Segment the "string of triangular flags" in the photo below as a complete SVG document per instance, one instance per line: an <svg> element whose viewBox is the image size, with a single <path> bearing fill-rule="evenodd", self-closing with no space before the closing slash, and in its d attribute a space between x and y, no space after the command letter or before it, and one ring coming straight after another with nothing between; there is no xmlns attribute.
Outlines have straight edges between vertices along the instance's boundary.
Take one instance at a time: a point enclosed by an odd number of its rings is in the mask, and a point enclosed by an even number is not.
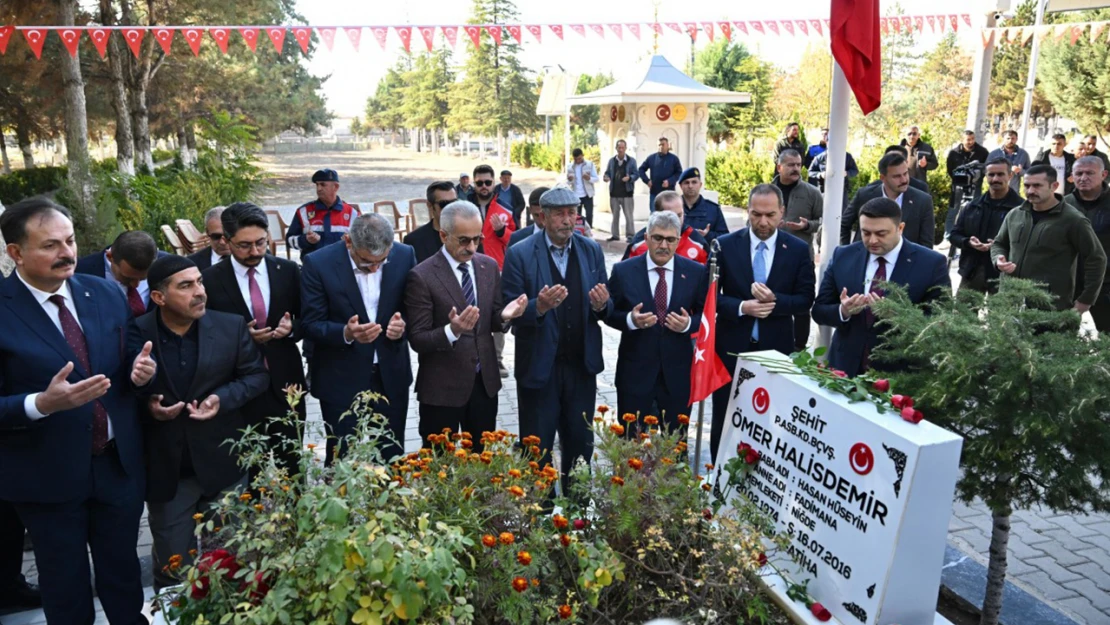
<svg viewBox="0 0 1110 625"><path fill-rule="evenodd" d="M487 32L498 46L506 35L522 45L525 32L540 44L546 29L559 40L564 40L564 27L581 37L610 35L621 41L627 33L638 41L642 34L663 34L671 32L694 38L701 32L712 42L718 34L728 40L736 36L763 36L826 37L829 29L829 19L792 19L782 20L713 21L644 23L513 24L320 26L200 26L194 25L141 27L123 26L0 26L0 54L5 54L16 32L20 32L37 58L41 58L43 48L50 33L55 32L69 53L76 57L82 37L88 36L101 58L105 56L111 33L118 33L135 56L139 56L144 37L152 35L165 54L170 55L175 36L178 32L196 57L207 34L225 55L233 34L237 33L252 52L256 52L259 39L268 37L278 54L282 53L286 36L290 31L304 53L308 54L313 30L317 33L330 52L340 30L354 50L359 51L363 30L367 28L385 51L389 32L393 31L407 52L411 52L413 30L418 33L429 51L434 47L436 29L440 30L452 48L456 47L460 31L466 34L476 48L481 47L481 33ZM926 25L935 33L972 26L970 15L947 15L881 17L880 23L883 33L924 32Z"/></svg>
<svg viewBox="0 0 1110 625"><path fill-rule="evenodd" d="M1110 43L1110 20L1099 22L1083 22L1035 26L1022 26L991 28L982 29L982 36L983 46L987 47L992 42L999 44L1019 42L1022 47L1026 45L1036 36L1038 40L1043 42L1045 38L1052 36L1055 41L1060 41L1067 37L1073 46L1089 29L1089 41L1093 44L1104 38Z"/></svg>

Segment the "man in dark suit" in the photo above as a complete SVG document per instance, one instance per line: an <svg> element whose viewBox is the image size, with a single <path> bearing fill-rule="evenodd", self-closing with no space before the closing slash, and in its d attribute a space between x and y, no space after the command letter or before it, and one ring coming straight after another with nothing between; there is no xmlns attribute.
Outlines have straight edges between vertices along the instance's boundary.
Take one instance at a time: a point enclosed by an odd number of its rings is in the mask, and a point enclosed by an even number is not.
<svg viewBox="0 0 1110 625"><path fill-rule="evenodd" d="M517 380L521 437L535 435L540 438L544 455L541 463L549 461L556 431L561 441L561 466L563 493L569 493L567 477L579 457L589 462L593 451L592 425L583 417L594 413L596 394L596 377L604 368L600 322L609 317L613 306L608 291L604 255L596 242L574 232L579 199L574 190L558 185L541 196L545 225L544 236L534 235L509 250L502 278L502 288L505 300L512 301L524 294L529 298L525 312L512 323L516 337L515 374Z"/></svg>
<svg viewBox="0 0 1110 625"><path fill-rule="evenodd" d="M540 197L549 190L549 187L543 187L541 186L533 190L530 194L528 202L528 211L531 224L512 233L510 240L510 247L531 236L538 230L543 231L543 212L540 202Z"/></svg>
<svg viewBox="0 0 1110 625"><path fill-rule="evenodd" d="M297 263L268 254L268 219L263 209L251 203L234 203L223 212L221 230L226 232L230 248L230 260L219 263L203 273L208 310L240 315L247 324L250 335L261 354L270 376L269 389L245 405L243 412L249 422L265 429L272 439L272 449L279 462L293 474L297 472L301 445L301 428L306 418L306 407L303 401L295 408L299 424L290 420L285 388L290 385L306 388L302 358L297 343L302 339L300 268Z"/></svg>
<svg viewBox="0 0 1110 625"><path fill-rule="evenodd" d="M648 219L647 253L616 264L609 279L613 310L606 323L621 332L616 373L617 402L618 412L637 414L641 424L645 415L656 415L670 432L679 429L678 414L689 414L691 370L694 353L691 332L701 327L701 314L708 288L706 266L699 262L675 255L684 225L673 212L656 210ZM627 427L626 435L634 436L633 428Z"/></svg>
<svg viewBox="0 0 1110 625"><path fill-rule="evenodd" d="M481 433L495 430L500 378L497 370L493 331L502 331L507 323L522 314L528 298L523 294L506 306L502 302L500 273L494 260L476 251L481 238L482 221L479 209L468 201L458 201L444 208L440 216L442 250L431 258L418 264L409 274L404 303L409 317L409 336L413 349L420 356L416 388L420 413L419 430L422 440L447 428L472 433L476 452L481 452Z"/></svg>
<svg viewBox="0 0 1110 625"><path fill-rule="evenodd" d="M40 197L10 205L0 220L0 229L18 271L0 283L0 398L0 499L13 503L33 540L45 615L50 625L92 625L95 617L88 555L90 546L95 564L97 593L109 622L128 625L145 624L140 564L135 551L143 505L144 477L142 437L133 387L148 384L156 372L147 347L131 346L133 319L120 289L102 279L74 274L77 255L72 221L67 209Z"/></svg>
<svg viewBox="0 0 1110 625"><path fill-rule="evenodd" d="M153 262L158 258L169 255L158 250L154 239L148 234L142 231L126 231L119 234L111 246L103 251L84 256L77 261L76 273L100 277L116 284L125 296L133 315L137 318L147 311L150 301L147 273Z"/></svg>
<svg viewBox="0 0 1110 625"><path fill-rule="evenodd" d="M403 311L405 286L409 272L416 264L412 248L402 243L393 243L393 227L382 215L368 214L356 218L344 240L345 246L331 246L306 259L302 274L302 323L306 337L315 343L311 364L311 393L320 400L323 419L332 431L328 441L328 459L333 458L338 442L340 451L345 450L347 437L356 431L358 414L343 418L358 393L369 389L388 398L374 409L387 418L394 441L381 441L382 458L388 460L402 453L410 387L413 380Z"/></svg>
<svg viewBox="0 0 1110 625"><path fill-rule="evenodd" d="M403 237L403 243L412 247L416 257L416 262L420 263L435 255L443 245L440 236L440 216L442 209L457 199L455 185L448 181L433 182L427 187L426 196L429 206L430 221Z"/></svg>
<svg viewBox="0 0 1110 625"><path fill-rule="evenodd" d="M180 555L186 565L194 559L188 551L196 545L194 514L210 516L212 505L226 492L248 487L228 439L238 439L247 422L241 408L268 388L269 377L244 320L238 315L206 310L206 291L200 272L188 258L173 256L156 261L150 271L153 303L158 307L136 321L142 339L154 344L154 356L162 374L142 391L147 396L144 429L147 457L147 493L148 521L152 536L152 559L156 591L180 582L163 570L172 555Z"/></svg>
<svg viewBox="0 0 1110 625"><path fill-rule="evenodd" d="M708 262L709 245L706 238L695 228L687 223L685 217L685 203L681 194L674 191L663 191L655 196L652 212L661 211L669 211L676 215L683 224L680 234L680 239L675 253L682 257L704 263ZM626 247L622 260L647 253L647 227L637 231Z"/></svg>
<svg viewBox="0 0 1110 625"><path fill-rule="evenodd" d="M899 150L888 152L879 162L880 183L862 188L858 191L842 216L840 236L840 245L848 245L854 236L859 237L859 216L862 205L873 199L883 197L896 202L900 209L904 231L902 237L919 245L932 249L934 245L935 221L932 197L926 192L922 192L910 187L909 165L903 153Z"/></svg>
<svg viewBox="0 0 1110 625"><path fill-rule="evenodd" d="M715 350L730 374L734 373L737 359L734 354L774 349L784 354L794 352L796 343L794 317L810 310L815 294L815 271L807 242L779 229L784 212L783 195L775 184L761 184L754 187L749 196L748 227L718 239L719 292ZM729 399L730 384L713 393L713 415L711 431L711 454L716 457Z"/></svg>
<svg viewBox="0 0 1110 625"><path fill-rule="evenodd" d="M202 273L210 267L226 259L230 253L221 218L224 207L220 206L210 209L205 216L205 232L210 241L210 247L198 251L188 256Z"/></svg>
<svg viewBox="0 0 1110 625"><path fill-rule="evenodd" d="M888 198L875 198L861 208L860 216L862 239L850 245L836 248L824 275L813 309L814 320L835 330L827 356L830 367L842 370L852 377L868 370L871 351L880 337L869 305L884 295L882 283L888 281L905 286L913 303L925 303L937 298L944 292L950 292L950 280L945 256L913 242L903 236L904 225L901 221L901 211L895 201Z"/></svg>

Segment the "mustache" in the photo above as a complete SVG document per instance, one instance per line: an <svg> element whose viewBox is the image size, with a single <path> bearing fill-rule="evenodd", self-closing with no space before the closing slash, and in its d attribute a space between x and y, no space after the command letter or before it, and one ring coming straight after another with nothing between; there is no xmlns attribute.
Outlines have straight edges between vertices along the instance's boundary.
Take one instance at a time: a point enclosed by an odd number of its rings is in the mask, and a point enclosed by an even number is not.
<svg viewBox="0 0 1110 625"><path fill-rule="evenodd" d="M190 306L195 306L205 304L207 300L206 296L199 296L192 299Z"/></svg>
<svg viewBox="0 0 1110 625"><path fill-rule="evenodd" d="M51 269L58 269L63 268L69 266L75 266L76 262L75 259L69 258L63 258L58 261L52 265Z"/></svg>

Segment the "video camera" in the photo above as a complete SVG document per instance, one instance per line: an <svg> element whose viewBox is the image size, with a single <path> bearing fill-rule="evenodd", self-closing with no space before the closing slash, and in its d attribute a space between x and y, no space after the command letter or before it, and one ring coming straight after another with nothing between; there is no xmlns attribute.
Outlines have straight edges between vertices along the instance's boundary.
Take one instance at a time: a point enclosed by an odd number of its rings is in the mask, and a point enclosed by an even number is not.
<svg viewBox="0 0 1110 625"><path fill-rule="evenodd" d="M959 166L952 171L953 186L961 187L966 190L974 191L979 189L985 172L985 165L976 160Z"/></svg>

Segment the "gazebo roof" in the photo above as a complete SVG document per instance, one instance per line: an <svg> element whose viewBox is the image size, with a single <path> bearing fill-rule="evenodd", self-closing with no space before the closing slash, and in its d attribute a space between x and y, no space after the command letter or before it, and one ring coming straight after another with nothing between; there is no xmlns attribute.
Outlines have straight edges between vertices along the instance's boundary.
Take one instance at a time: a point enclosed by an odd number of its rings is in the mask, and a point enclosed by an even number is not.
<svg viewBox="0 0 1110 625"><path fill-rule="evenodd" d="M646 66L608 86L593 92L567 97L568 103L574 105L591 105L633 103L673 102L688 103L750 103L751 97L749 93L734 92L706 86L680 71L660 55L654 55Z"/></svg>

